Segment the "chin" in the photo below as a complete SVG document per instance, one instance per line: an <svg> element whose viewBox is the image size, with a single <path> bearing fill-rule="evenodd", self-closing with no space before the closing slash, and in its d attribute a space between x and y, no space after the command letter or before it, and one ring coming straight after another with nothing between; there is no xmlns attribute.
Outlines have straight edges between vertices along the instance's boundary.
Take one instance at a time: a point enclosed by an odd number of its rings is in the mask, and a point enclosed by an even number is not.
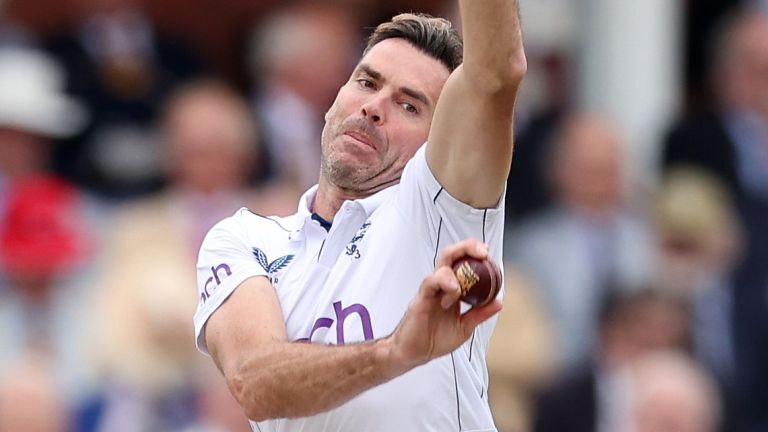
<svg viewBox="0 0 768 432"><path fill-rule="evenodd" d="M341 145L334 150L326 159L326 165L337 171L349 172L366 171L374 167L378 166L381 162L378 154L372 152L368 149L363 149L353 145Z"/></svg>
<svg viewBox="0 0 768 432"><path fill-rule="evenodd" d="M363 189L365 184L370 177L370 174L365 167L347 166L337 166L332 170L331 177L332 180L336 185L345 189Z"/></svg>

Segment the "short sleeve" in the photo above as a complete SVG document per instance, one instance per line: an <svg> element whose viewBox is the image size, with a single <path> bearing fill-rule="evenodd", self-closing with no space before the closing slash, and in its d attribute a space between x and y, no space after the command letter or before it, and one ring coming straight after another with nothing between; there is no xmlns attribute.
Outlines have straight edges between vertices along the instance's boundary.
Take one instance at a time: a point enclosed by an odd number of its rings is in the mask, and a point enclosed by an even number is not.
<svg viewBox="0 0 768 432"><path fill-rule="evenodd" d="M245 241L247 237L243 225L242 212L238 212L233 216L220 222L212 228L206 236L199 252L197 266L197 281L199 300L197 310L194 316L195 334L197 349L208 355L203 329L208 319L215 312L243 281L254 276L266 276L267 272L254 257L252 250Z"/></svg>
<svg viewBox="0 0 768 432"><path fill-rule="evenodd" d="M426 145L423 145L417 152L405 168L399 188L397 202L406 219L424 225L426 239L435 251L435 256L444 247L470 237L478 239L490 245L492 256L500 263L503 238L504 212L503 193L498 204L494 208L479 209L462 202L450 195L442 186L434 176L428 165L426 158Z"/></svg>

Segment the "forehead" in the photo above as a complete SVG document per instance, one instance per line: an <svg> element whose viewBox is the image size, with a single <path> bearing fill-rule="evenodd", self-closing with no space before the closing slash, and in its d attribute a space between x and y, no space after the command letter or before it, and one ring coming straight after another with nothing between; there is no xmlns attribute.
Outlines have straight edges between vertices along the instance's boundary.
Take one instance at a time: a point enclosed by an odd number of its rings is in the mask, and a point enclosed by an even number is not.
<svg viewBox="0 0 768 432"><path fill-rule="evenodd" d="M392 38L384 40L373 46L360 61L359 65L366 65L382 75L383 80L396 86L403 86L412 88L426 93L434 105L450 73L447 67L438 60L423 52L402 38Z"/></svg>

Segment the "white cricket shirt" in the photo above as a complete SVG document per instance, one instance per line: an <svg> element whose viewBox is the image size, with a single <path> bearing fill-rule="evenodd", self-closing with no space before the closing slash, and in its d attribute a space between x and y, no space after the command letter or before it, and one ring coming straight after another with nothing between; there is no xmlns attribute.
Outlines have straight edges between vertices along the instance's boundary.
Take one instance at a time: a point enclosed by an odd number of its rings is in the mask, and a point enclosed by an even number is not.
<svg viewBox="0 0 768 432"><path fill-rule="evenodd" d="M203 331L207 319L245 279L262 274L270 279L279 298L289 340L326 344L341 344L382 338L393 332L416 294L424 277L433 271L435 262L442 248L469 237L481 239L489 244L491 257L502 263L503 201L495 209L474 209L450 196L435 179L428 167L423 145L405 168L400 183L366 198L343 203L328 232L311 218L311 206L316 190L316 185L301 197L297 213L289 217L264 217L243 209L216 225L207 235L201 248L197 266L200 301L194 320L198 349L207 353ZM437 358L386 383L367 390L336 409L306 418L251 422L252 430L261 432L382 431L496 431L487 400L488 377L485 361L487 347L495 322L495 317L478 327L471 338L453 353Z"/></svg>

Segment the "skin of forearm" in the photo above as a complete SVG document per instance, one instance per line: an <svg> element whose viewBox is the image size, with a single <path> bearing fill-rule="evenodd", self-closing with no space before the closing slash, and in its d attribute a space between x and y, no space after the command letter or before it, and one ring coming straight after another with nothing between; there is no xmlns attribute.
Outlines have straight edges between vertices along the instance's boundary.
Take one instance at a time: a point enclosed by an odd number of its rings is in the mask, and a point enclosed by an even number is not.
<svg viewBox="0 0 768 432"><path fill-rule="evenodd" d="M330 346L301 343L286 343L276 344L267 349L261 349L242 364L229 379L230 387L245 410L248 417L256 421L277 418L288 418L309 416L337 407L365 390L388 381L415 366L398 360L389 337L372 342L339 346Z"/></svg>
<svg viewBox="0 0 768 432"><path fill-rule="evenodd" d="M464 43L464 72L476 83L500 86L519 83L526 70L526 62L522 42L518 0L461 0L460 5Z"/></svg>

